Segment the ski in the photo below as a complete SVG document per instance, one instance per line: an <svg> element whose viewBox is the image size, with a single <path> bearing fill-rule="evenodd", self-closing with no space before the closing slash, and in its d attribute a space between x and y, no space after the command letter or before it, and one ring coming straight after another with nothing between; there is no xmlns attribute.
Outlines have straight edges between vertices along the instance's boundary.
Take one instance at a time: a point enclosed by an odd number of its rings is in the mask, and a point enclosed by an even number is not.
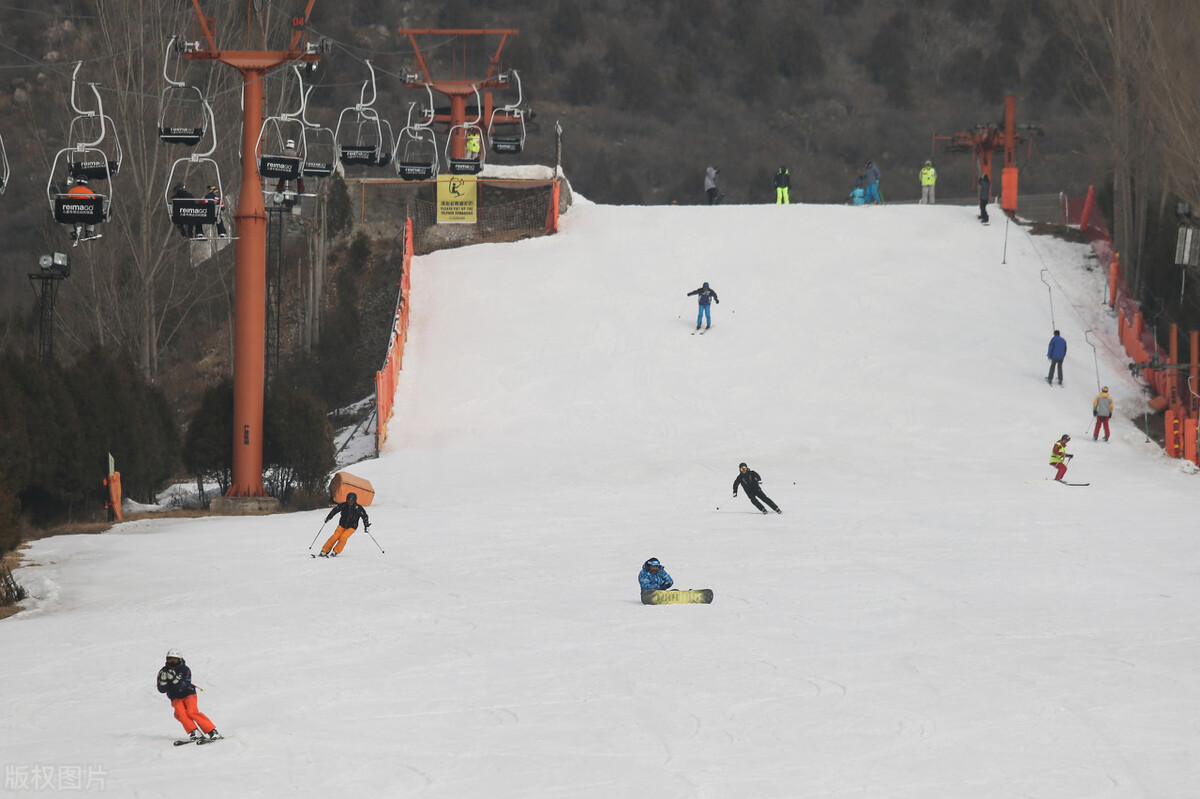
<svg viewBox="0 0 1200 799"><path fill-rule="evenodd" d="M182 739L173 741L173 746L180 746L194 743L198 742L191 739Z"/></svg>
<svg viewBox="0 0 1200 799"><path fill-rule="evenodd" d="M197 745L203 745L207 744L224 739L224 736L213 738L203 738L197 741Z"/></svg>
<svg viewBox="0 0 1200 799"><path fill-rule="evenodd" d="M1056 480L1054 481L1067 486L1076 486L1074 487L1089 486L1091 483L1077 483L1069 482L1061 480Z"/></svg>

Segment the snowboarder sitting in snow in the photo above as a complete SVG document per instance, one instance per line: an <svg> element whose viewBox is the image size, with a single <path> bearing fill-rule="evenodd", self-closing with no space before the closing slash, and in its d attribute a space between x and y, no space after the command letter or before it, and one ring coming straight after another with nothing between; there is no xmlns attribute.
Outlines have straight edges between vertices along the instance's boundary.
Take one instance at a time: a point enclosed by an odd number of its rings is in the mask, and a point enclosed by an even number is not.
<svg viewBox="0 0 1200 799"><path fill-rule="evenodd" d="M356 531L360 518L364 524L364 529L369 529L370 525L368 514L363 507L357 504L357 494L349 491L344 502L336 504L330 511L325 520L327 522L340 512L339 525L333 534L324 544L320 553L319 557L335 557L342 552L349 538Z"/></svg>
<svg viewBox="0 0 1200 799"><path fill-rule="evenodd" d="M175 717L183 726L191 741L212 740L223 739L209 718L198 710L196 694L197 688L192 684L190 668L186 664L179 650L171 648L166 655L165 664L157 676L157 687L159 692L168 695L175 712Z"/></svg>
<svg viewBox="0 0 1200 799"><path fill-rule="evenodd" d="M759 500L765 503L777 513L782 512L774 502L761 491L760 484L762 480L758 473L748 468L747 463L739 463L739 473L733 484L733 497L737 496L740 485L753 505L764 514L768 513Z"/></svg>
<svg viewBox="0 0 1200 799"><path fill-rule="evenodd" d="M719 304L719 299L716 292L709 287L709 283L705 282L702 287L688 293L686 296L698 296L698 312L696 330L700 330L702 322L706 322L705 330L711 327L711 314L710 307L712 302Z"/></svg>
<svg viewBox="0 0 1200 799"><path fill-rule="evenodd" d="M1070 439L1070 435L1064 434L1053 446L1050 461L1050 465L1056 467L1057 473L1054 479L1061 482L1067 471L1067 462L1074 456L1066 452L1066 447L1067 443Z"/></svg>
<svg viewBox="0 0 1200 799"><path fill-rule="evenodd" d="M673 579L662 567L661 562L656 558L650 558L644 564L638 576L638 580L642 591L653 590L669 590L673 584Z"/></svg>

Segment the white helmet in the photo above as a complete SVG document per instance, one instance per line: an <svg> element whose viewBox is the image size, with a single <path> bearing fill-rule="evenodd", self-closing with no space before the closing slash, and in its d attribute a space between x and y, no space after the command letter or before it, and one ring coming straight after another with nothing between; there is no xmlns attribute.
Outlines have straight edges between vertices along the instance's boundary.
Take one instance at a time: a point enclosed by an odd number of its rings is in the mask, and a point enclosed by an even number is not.
<svg viewBox="0 0 1200 799"><path fill-rule="evenodd" d="M295 146L295 143L293 139L288 139L285 144L285 147L290 148Z"/></svg>
<svg viewBox="0 0 1200 799"><path fill-rule="evenodd" d="M177 648L173 648L168 650L165 657L168 658L176 658L182 660L183 658L182 653Z"/></svg>

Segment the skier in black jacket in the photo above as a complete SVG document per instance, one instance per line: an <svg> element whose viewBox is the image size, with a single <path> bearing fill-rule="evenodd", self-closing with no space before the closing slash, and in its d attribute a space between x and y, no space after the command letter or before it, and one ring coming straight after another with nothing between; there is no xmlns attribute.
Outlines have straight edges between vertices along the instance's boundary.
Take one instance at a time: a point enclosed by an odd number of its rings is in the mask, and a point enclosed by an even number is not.
<svg viewBox="0 0 1200 799"><path fill-rule="evenodd" d="M356 531L360 518L364 524L364 529L369 529L370 523L368 515L364 508L357 504L357 493L349 492L344 502L336 504L330 511L325 520L327 522L340 512L339 525L333 534L324 544L320 553L320 557L335 557L342 552L349 538Z"/></svg>
<svg viewBox="0 0 1200 799"><path fill-rule="evenodd" d="M778 514L783 513L774 502L761 491L760 485L762 481L760 475L751 469L744 462L739 464L739 473L733 484L733 496L737 497L739 486L744 489L746 495L754 506L765 515L767 511L759 500L764 502Z"/></svg>
<svg viewBox="0 0 1200 799"><path fill-rule="evenodd" d="M167 652L164 666L157 674L157 689L170 699L176 718L183 726L189 737L188 741L182 741L177 743L215 741L223 738L209 718L198 710L196 696L197 688L193 685L191 672L178 649L171 649Z"/></svg>
<svg viewBox="0 0 1200 799"><path fill-rule="evenodd" d="M719 299L716 292L710 288L708 282L704 282L701 287L688 293L686 296L698 296L698 312L696 330L700 330L702 322L706 322L705 330L711 327L711 303L715 302L719 305Z"/></svg>

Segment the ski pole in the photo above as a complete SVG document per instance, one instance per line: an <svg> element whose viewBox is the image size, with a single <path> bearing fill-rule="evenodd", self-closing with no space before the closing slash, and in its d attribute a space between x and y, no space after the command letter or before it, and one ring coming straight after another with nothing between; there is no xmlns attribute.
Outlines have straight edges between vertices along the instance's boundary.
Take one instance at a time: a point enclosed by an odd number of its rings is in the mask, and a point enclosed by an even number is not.
<svg viewBox="0 0 1200 799"><path fill-rule="evenodd" d="M372 540L380 550L381 554L385 554L385 552L378 542L369 531L369 529L364 525L364 531Z"/></svg>
<svg viewBox="0 0 1200 799"><path fill-rule="evenodd" d="M314 538L308 549L311 550L323 530L324 527L328 520L325 520L322 524Z"/></svg>

